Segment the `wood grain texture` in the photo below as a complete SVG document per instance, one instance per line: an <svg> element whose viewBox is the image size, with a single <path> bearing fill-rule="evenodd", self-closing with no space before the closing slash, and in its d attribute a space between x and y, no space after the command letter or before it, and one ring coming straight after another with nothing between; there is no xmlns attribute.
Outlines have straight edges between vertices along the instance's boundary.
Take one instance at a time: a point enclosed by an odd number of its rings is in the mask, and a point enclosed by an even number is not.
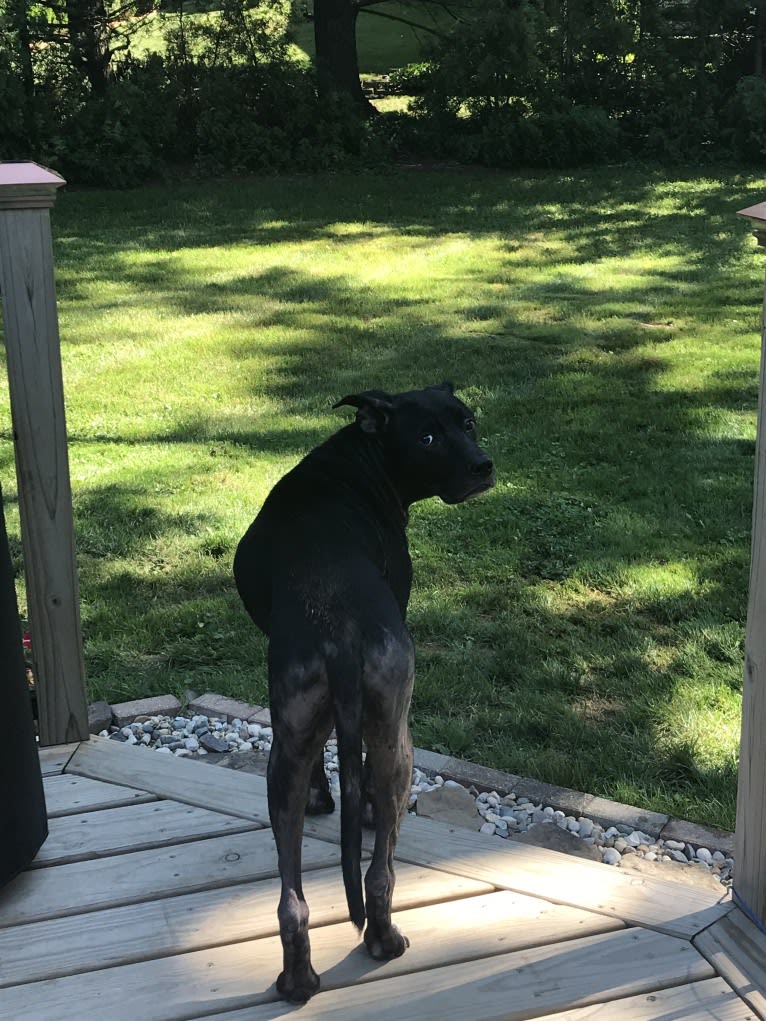
<svg viewBox="0 0 766 1021"><path fill-rule="evenodd" d="M519 843L448 826L431 820L406 816L396 849L397 860L453 872L507 889L607 915L688 939L725 914L732 906L724 891L721 896L667 880L624 872L620 869ZM306 834L329 840L338 840L338 822L333 816L324 816L306 820Z"/></svg>
<svg viewBox="0 0 766 1021"><path fill-rule="evenodd" d="M538 1021L638 1021L758 1021L756 1016L721 978L711 978L671 988L655 990L650 993L616 999L541 1016L533 1009L522 1018L534 1018ZM263 1016L256 1018L252 1007L193 1019L193 1021L264 1021ZM498 1017L492 1006L481 1004L476 1012L469 1009L459 1021L492 1021ZM411 1021L434 1021L435 1015L431 1013L428 1000L420 1000L421 1010L411 1016ZM353 1015L344 1010L342 990L335 1000L337 1007L337 1021L349 1021ZM290 1016L290 1009L285 1005L274 1005L268 1017L274 1019ZM321 993L315 1003L324 1010L324 1001L330 1004L335 993ZM377 1021L377 1014L370 1013L368 1017ZM445 1018L458 1018L458 1014L449 1014ZM500 1014L505 1019L512 1015Z"/></svg>
<svg viewBox="0 0 766 1021"><path fill-rule="evenodd" d="M62 745L53 745L46 747L39 747L38 751L40 762L41 772L43 777L56 775L61 773L78 747L79 741Z"/></svg>
<svg viewBox="0 0 766 1021"><path fill-rule="evenodd" d="M762 925L766 925L766 806L763 793L766 788L766 307L762 316L762 332L759 401L756 442L749 597L745 644L745 659L735 844L736 868L734 886L737 896Z"/></svg>
<svg viewBox="0 0 766 1021"><path fill-rule="evenodd" d="M190 805L225 813L253 821L265 826L270 825L264 778L168 755L160 755L145 748L139 748L94 736L89 742L80 745L67 765L66 772L143 790Z"/></svg>
<svg viewBox="0 0 766 1021"><path fill-rule="evenodd" d="M280 880L268 879L168 898L159 898L91 913L0 929L0 986L14 985L259 938L278 935L277 907L280 894ZM531 920L540 938L556 938L567 931L579 936L616 926L616 922L508 894L507 907L519 929L509 933L510 942L529 939L525 927ZM489 886L431 870L404 865L398 872L394 902L397 910L491 893ZM312 927L346 922L348 914L340 871L338 867L307 872L302 883L310 907ZM323 846L312 841L314 849Z"/></svg>
<svg viewBox="0 0 766 1021"><path fill-rule="evenodd" d="M154 847L183 843L195 839L257 828L257 823L170 801L104 810L100 812L66 816L50 820L50 835L33 862L32 868L38 868Z"/></svg>
<svg viewBox="0 0 766 1021"><path fill-rule="evenodd" d="M656 991L646 995L617 1000L609 1003L574 1009L538 1018L537 1021L627 1021L757 1021L756 1016L742 999L719 977L674 988Z"/></svg>
<svg viewBox="0 0 766 1021"><path fill-rule="evenodd" d="M696 937L694 944L703 955L749 1005L762 1021L766 1021L766 936L736 907L725 917Z"/></svg>
<svg viewBox="0 0 766 1021"><path fill-rule="evenodd" d="M445 961L465 961L467 954L495 953L512 926L506 893L460 901L446 919L441 906L406 912L400 922L409 932L413 944L403 957L383 965L371 960L349 924L321 927L312 934L314 962L326 990L338 989L336 996L314 998L300 1013L301 1021L316 1017L402 1021L421 1017L528 1018L531 1004L540 1013L676 985L712 976L712 969L688 942L643 930L621 930L443 967ZM133 1021L137 1016L159 1021L181 1021L201 1015L265 1003L266 1008L251 1010L252 1021L283 1015L282 1005L275 1004L274 978L281 967L282 951L279 939L274 937L101 971L4 989L0 1003L15 1021L79 1021L109 1004L109 1021ZM528 934L534 923L526 922Z"/></svg>
<svg viewBox="0 0 766 1021"><path fill-rule="evenodd" d="M262 829L219 836L163 847L24 872L3 889L0 899L0 928L145 901L233 885L278 876L276 851L271 831ZM339 848L324 842L304 840L302 847L304 871L331 866L340 861Z"/></svg>
<svg viewBox="0 0 766 1021"><path fill-rule="evenodd" d="M156 801L156 796L140 790L73 775L55 775L44 778L44 790L49 819L62 816Z"/></svg>
<svg viewBox="0 0 766 1021"><path fill-rule="evenodd" d="M48 209L4 209L0 211L0 278L10 399L13 424L26 583L38 700L41 745L47 745L88 739L88 722L66 429L49 214Z"/></svg>

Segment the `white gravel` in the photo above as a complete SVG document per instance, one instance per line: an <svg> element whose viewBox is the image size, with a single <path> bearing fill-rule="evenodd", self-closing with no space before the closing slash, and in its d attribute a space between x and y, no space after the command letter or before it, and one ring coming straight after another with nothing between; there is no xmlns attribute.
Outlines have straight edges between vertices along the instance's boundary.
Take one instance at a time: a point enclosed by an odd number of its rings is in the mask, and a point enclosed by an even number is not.
<svg viewBox="0 0 766 1021"><path fill-rule="evenodd" d="M656 838L626 825L618 824L605 828L590 818L567 816L564 812L512 793L481 792L468 788L475 798L478 811L484 820L480 832L504 838L527 831L534 824L558 825L584 842L598 848L604 863L618 867L626 855L636 855L649 861L703 864L724 886L730 886L734 862L720 850L694 846L676 840ZM199 757L214 752L271 751L272 728L235 719L230 722L205 716L177 717L151 716L122 727L103 731L100 736L131 744L145 746L162 753L183 757ZM409 809L414 809L419 794L437 787L461 786L454 781L427 774L415 767L413 775ZM325 766L332 794L339 795L337 743L331 738L325 749Z"/></svg>

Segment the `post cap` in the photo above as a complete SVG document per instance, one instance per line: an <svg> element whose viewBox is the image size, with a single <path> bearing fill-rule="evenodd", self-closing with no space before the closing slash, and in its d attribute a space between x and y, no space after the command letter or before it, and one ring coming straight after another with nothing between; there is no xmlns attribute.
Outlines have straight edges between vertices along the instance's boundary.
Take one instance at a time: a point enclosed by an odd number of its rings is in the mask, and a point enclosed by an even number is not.
<svg viewBox="0 0 766 1021"><path fill-rule="evenodd" d="M766 247L766 202L762 202L738 211L737 215L741 216L749 220L753 229L753 233L760 246Z"/></svg>
<svg viewBox="0 0 766 1021"><path fill-rule="evenodd" d="M60 175L31 161L22 162L0 162L0 209L23 209L46 208L52 206L55 200L57 189L66 183Z"/></svg>

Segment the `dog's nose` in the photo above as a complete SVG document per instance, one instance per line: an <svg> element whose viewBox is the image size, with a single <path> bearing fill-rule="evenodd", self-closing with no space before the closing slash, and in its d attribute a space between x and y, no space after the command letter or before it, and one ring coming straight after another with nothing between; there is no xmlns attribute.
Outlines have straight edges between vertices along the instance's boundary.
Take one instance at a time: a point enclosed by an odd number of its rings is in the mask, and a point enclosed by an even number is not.
<svg viewBox="0 0 766 1021"><path fill-rule="evenodd" d="M481 478L485 478L492 474L494 467L492 460L488 458L471 465L471 473L476 476Z"/></svg>

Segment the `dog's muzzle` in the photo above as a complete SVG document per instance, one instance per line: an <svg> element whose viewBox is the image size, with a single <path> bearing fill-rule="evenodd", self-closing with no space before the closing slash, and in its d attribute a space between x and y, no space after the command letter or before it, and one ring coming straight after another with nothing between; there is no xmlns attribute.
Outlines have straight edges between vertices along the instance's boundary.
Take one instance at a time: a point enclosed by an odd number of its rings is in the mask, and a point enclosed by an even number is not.
<svg viewBox="0 0 766 1021"><path fill-rule="evenodd" d="M490 489L495 485L496 480L493 461L487 457L473 463L469 467L470 480L456 493L446 493L441 495L442 500L448 504L461 503Z"/></svg>

